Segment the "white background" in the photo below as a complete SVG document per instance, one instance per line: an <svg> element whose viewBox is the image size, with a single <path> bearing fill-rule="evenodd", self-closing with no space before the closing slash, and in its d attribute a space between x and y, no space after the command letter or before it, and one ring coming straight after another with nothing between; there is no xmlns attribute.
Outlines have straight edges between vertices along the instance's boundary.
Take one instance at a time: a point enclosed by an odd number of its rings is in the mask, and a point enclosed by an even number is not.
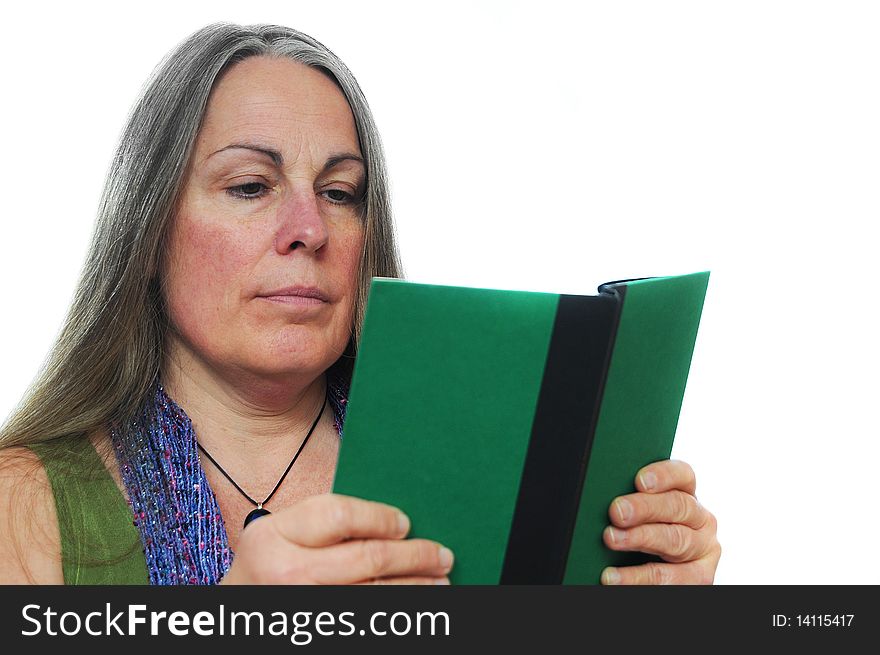
<svg viewBox="0 0 880 655"><path fill-rule="evenodd" d="M880 10L871 2L447 2L430 6L400 2L155 2L16 4L3 12L6 38L2 65L2 173L0 374L0 418L8 414L41 364L64 317L86 249L102 184L125 115L153 67L170 48L200 26L217 20L280 23L308 32L336 52L353 69L372 107L387 150L400 242L408 277L415 281L592 294L598 283L615 278L713 271L674 452L697 470L699 499L718 516L723 553L717 583L880 583L880 571L867 557L880 540L878 524L878 315L875 224L880 216Z"/></svg>

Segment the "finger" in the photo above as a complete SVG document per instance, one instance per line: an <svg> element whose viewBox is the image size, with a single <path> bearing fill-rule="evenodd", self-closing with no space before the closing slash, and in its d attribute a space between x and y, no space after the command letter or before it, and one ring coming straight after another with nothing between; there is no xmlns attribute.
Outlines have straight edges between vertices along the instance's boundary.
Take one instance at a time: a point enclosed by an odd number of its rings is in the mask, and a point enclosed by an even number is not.
<svg viewBox="0 0 880 655"><path fill-rule="evenodd" d="M308 498L272 515L272 523L284 538L296 544L312 547L319 547L336 544L349 539L400 539L406 535L410 526L409 519L398 509L385 504L337 494L323 494Z"/></svg>
<svg viewBox="0 0 880 655"><path fill-rule="evenodd" d="M310 575L317 584L348 584L361 581L389 577L444 577L451 569L454 558L450 550L435 542L423 539L391 540L365 539L348 541L323 549L320 560L316 560L310 567Z"/></svg>
<svg viewBox="0 0 880 655"><path fill-rule="evenodd" d="M619 567L608 567L602 571L601 580L602 585L690 585L699 584L708 585L713 583L715 569L711 562L706 560L699 560L691 562L677 564L652 562L637 566Z"/></svg>
<svg viewBox="0 0 880 655"><path fill-rule="evenodd" d="M679 490L672 490L666 492L651 494L641 492L616 498L609 507L609 517L613 525L626 528L651 523L669 523L682 524L694 529L701 529L708 523L710 513L700 504L694 496Z"/></svg>
<svg viewBox="0 0 880 655"><path fill-rule="evenodd" d="M692 468L684 462L677 460L662 460L648 465L639 470L635 478L635 486L638 491L650 493L658 493L674 489L680 490L695 496L696 486L696 479Z"/></svg>
<svg viewBox="0 0 880 655"><path fill-rule="evenodd" d="M681 525L671 524L649 524L628 529L622 529L608 526L603 533L603 540L610 549L618 551L641 552L656 555L669 562L683 562L698 559L705 556L715 542L714 535L705 530L699 531Z"/></svg>
<svg viewBox="0 0 880 655"><path fill-rule="evenodd" d="M355 583L358 585L450 585L448 577L404 577L382 578Z"/></svg>

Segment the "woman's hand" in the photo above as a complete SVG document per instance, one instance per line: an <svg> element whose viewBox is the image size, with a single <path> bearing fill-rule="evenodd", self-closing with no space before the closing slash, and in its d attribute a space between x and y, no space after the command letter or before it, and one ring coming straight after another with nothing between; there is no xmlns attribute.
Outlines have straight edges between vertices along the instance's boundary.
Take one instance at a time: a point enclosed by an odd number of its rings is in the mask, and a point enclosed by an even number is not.
<svg viewBox="0 0 880 655"><path fill-rule="evenodd" d="M606 568L601 575L601 584L712 584L722 549L716 537L717 524L714 515L700 505L695 496L696 481L694 473L690 466L680 461L666 460L653 463L640 470L636 476L637 493L618 497L609 506L609 515L612 524L603 533L604 542L610 549L620 551L639 551L659 556L664 562L652 562L636 566Z"/></svg>
<svg viewBox="0 0 880 655"><path fill-rule="evenodd" d="M233 563L221 584L450 584L446 575L452 567L452 553L438 543L422 539L403 540L411 527L408 518L399 510L388 505L335 494L325 494L308 498L280 511L253 521L241 534Z"/></svg>

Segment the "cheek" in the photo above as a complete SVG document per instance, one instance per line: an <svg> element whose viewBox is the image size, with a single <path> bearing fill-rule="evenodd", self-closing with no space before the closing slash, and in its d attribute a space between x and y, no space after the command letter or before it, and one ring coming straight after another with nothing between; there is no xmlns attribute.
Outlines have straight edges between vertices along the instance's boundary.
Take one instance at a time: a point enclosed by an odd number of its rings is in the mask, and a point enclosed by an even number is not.
<svg viewBox="0 0 880 655"><path fill-rule="evenodd" d="M359 271L364 243L364 228L359 225L345 232L342 239L340 239L340 263L339 268L348 279L352 280L356 288L357 276Z"/></svg>
<svg viewBox="0 0 880 655"><path fill-rule="evenodd" d="M190 220L182 220L178 230L172 237L166 286L167 298L172 321L180 327L193 323L195 319L224 313L233 303L237 303L240 295L240 280L251 259L244 246L247 242L242 235ZM199 321L195 324L204 325L205 321Z"/></svg>
<svg viewBox="0 0 880 655"><path fill-rule="evenodd" d="M340 278L340 283L349 291L345 294L347 302L345 323L350 326L353 316L354 308L357 298L360 279L360 268L364 239L363 229L359 228L348 233L341 239L336 268L337 273Z"/></svg>

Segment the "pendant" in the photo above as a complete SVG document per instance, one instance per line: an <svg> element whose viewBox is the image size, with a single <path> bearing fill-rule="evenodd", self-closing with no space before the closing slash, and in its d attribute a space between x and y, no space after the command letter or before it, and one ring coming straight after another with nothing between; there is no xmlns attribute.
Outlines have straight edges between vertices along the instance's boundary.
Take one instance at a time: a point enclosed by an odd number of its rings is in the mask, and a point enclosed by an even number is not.
<svg viewBox="0 0 880 655"><path fill-rule="evenodd" d="M248 513L244 521L244 528L251 522L263 516L268 515L272 513L267 510L262 508L262 506L258 506L257 508Z"/></svg>

